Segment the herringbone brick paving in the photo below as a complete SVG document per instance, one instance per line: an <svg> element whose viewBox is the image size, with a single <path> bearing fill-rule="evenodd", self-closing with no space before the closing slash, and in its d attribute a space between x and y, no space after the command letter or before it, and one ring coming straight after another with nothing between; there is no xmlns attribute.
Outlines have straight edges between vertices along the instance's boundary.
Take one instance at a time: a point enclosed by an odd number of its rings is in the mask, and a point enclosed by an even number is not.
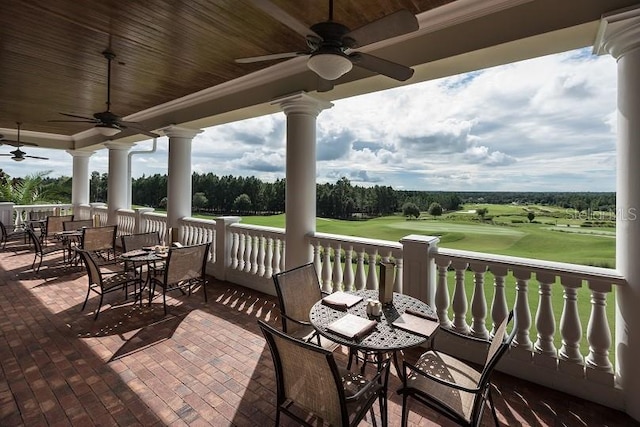
<svg viewBox="0 0 640 427"><path fill-rule="evenodd" d="M17 241L0 255L0 426L263 426L274 425L275 381L271 357L256 323L257 318L279 324L279 314L275 298L233 284L212 280L208 288L209 302L205 304L200 290L189 297L178 294L168 300L170 314L164 317L161 303L140 307L124 300L121 294L107 295L99 318L94 322L92 310L97 306L97 297L91 298L85 311L80 311L87 287L84 268L63 266L61 258L45 259L39 275L30 269L33 256L28 247ZM494 381L499 391L496 402L502 426L630 426L636 424L623 413L498 373ZM412 426L452 425L427 409L413 404L410 420ZM400 422L401 400L395 392L399 385L397 377L392 373L389 388L389 424L396 427ZM492 425L491 416L486 412L482 425ZM340 363L346 363L346 351L337 353ZM361 425L371 425L371 414ZM285 425L296 425L285 418Z"/></svg>

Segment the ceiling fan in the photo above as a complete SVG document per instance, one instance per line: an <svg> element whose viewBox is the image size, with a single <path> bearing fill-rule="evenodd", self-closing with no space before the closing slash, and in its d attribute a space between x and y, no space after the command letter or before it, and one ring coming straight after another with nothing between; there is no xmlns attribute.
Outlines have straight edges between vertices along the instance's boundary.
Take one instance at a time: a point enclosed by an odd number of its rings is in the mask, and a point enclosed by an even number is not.
<svg viewBox="0 0 640 427"><path fill-rule="evenodd" d="M273 17L305 37L309 51L281 53L252 57L236 59L237 63L249 63L289 58L300 56L309 56L308 67L326 81L335 80L350 71L354 64L358 66L403 82L410 78L414 71L409 67L368 54L350 50L390 38L402 35L418 30L419 26L415 15L405 9L393 13L353 30L333 20L333 0L329 0L329 16L327 21L314 24L308 30L304 25L268 0L253 0L254 4Z"/></svg>
<svg viewBox="0 0 640 427"><path fill-rule="evenodd" d="M141 128L139 124L134 122L123 121L121 117L111 112L111 66L113 60L116 56L109 46L102 54L108 62L107 77L107 90L106 111L94 113L91 117L73 114L63 113L59 113L65 116L82 120L49 120L49 122L93 123L98 130L105 136L113 136L123 130L129 128L137 132L148 136L154 138L158 137L158 135L145 129Z"/></svg>
<svg viewBox="0 0 640 427"><path fill-rule="evenodd" d="M26 158L31 158L35 159L48 160L48 158L43 157L26 155L24 151L20 150L20 147L28 145L29 146L37 146L37 144L26 142L20 142L20 133L21 123L17 121L17 139L16 141L5 139L4 135L0 135L0 145L4 144L9 145L16 147L16 149L7 154L0 154L0 156L11 156L11 159L15 161L22 161Z"/></svg>

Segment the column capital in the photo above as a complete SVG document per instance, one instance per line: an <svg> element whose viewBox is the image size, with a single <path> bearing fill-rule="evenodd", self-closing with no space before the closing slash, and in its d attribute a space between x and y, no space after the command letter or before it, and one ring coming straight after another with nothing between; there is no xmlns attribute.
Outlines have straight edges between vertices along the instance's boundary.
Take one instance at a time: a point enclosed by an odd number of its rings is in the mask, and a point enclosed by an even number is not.
<svg viewBox="0 0 640 427"><path fill-rule="evenodd" d="M110 150L128 150L135 146L137 144L128 142L112 141L108 141L102 144Z"/></svg>
<svg viewBox="0 0 640 427"><path fill-rule="evenodd" d="M73 150L67 150L65 151L73 157L89 157L94 154L95 154L95 151L74 150Z"/></svg>
<svg viewBox="0 0 640 427"><path fill-rule="evenodd" d="M271 102L272 105L279 105L287 116L291 113L306 114L316 116L323 110L333 107L333 103L313 97L305 92L300 92L288 95L276 99Z"/></svg>
<svg viewBox="0 0 640 427"><path fill-rule="evenodd" d="M201 129L193 129L184 127L174 126L170 126L160 130L168 137L171 138L178 138L193 139L197 135L204 131Z"/></svg>
<svg viewBox="0 0 640 427"><path fill-rule="evenodd" d="M594 45L593 52L600 55L608 53L617 59L634 49L640 47L640 7L635 6L630 8L614 11L608 14L603 15Z"/></svg>

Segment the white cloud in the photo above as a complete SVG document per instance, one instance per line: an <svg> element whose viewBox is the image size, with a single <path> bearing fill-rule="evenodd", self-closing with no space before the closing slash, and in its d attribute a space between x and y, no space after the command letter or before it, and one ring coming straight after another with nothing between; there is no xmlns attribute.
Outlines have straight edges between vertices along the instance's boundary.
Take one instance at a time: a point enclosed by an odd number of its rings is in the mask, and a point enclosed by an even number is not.
<svg viewBox="0 0 640 427"><path fill-rule="evenodd" d="M317 120L317 182L333 182L345 175L356 185L390 185L396 188L430 190L615 191L616 64L610 56L593 57L587 49L534 59L334 102L335 106L320 113ZM192 148L193 170L223 175L255 176L268 181L284 177L286 119L283 113L210 128L194 139ZM133 176L167 173L167 138L160 138L156 154L134 156ZM64 153L41 150L53 158L42 165L56 164L54 175L71 175L71 157ZM90 169L106 173L106 149L91 157ZM19 176L31 170L43 170L34 162L22 162L20 169L4 167L10 175Z"/></svg>

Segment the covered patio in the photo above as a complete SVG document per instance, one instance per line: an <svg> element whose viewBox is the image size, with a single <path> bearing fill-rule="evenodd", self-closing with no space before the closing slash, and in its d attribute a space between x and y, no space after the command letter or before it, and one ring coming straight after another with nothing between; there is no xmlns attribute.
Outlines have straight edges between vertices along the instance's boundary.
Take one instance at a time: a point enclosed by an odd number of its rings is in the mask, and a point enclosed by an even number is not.
<svg viewBox="0 0 640 427"><path fill-rule="evenodd" d="M158 231L164 236L172 229L182 243L214 242L208 270L219 287L216 301L200 307L196 295L174 311L175 318L155 318L157 310L129 313L124 305L92 325L76 309L86 285L53 269L31 277L21 254L3 253L6 281L2 287L3 327L12 328L34 315L33 326L25 323L16 334L6 333L11 351L2 369L33 375L72 369L81 388L90 392L87 404L139 415L120 400L126 394L132 407L141 402L156 409L154 421L163 425L192 414L204 394L224 408L222 426L243 415L241 403L255 391L249 386L268 378L269 387L256 387L271 397L271 366L255 324L256 316L277 321L273 306L272 274L313 260L324 290L376 288L379 280L366 266L369 259L394 259L396 266L394 289L419 298L435 307L443 326L487 338L495 320L516 307L519 331L503 371L628 413L636 423L640 418L640 386L637 361L640 357L640 297L640 223L637 218L640 195L633 187L639 181L640 93L636 76L640 73L640 10L635 0L584 0L400 1L417 16L421 29L409 35L372 44L365 51L416 69L408 84L591 45L595 54L610 54L618 60L618 104L616 269L605 269L438 248L437 237L410 235L395 243L317 233L315 227L316 118L333 100L404 84L359 68L344 75L327 92L302 58L244 67L234 62L237 57L303 49L304 39L279 18L247 0L240 2L246 13L237 13L237 2L215 2L211 10L184 2L166 2L150 11L140 2L126 9L96 1L95 8L81 7L75 2L11 2L2 17L3 61L0 67L0 98L12 101L0 104L0 133L15 139L14 122L23 122L23 141L69 152L73 162L73 204L59 207L84 218L99 216L102 222L118 226L120 232ZM191 143L202 128L280 111L286 115L286 229L247 226L234 216L207 221L191 218ZM152 132L169 136L167 215L131 207L129 178L132 147ZM104 133L104 124L50 123L59 112L104 111L104 49L111 46L130 67L120 69L114 89L118 113L144 130L143 136L132 127ZM48 382L43 374L37 393L24 381L2 390L3 401L26 417L32 406L45 411L68 398L76 404L71 380ZM537 424L547 419L544 411L564 413L550 403L540 411L540 420L519 419L532 401L523 391L507 384L499 408L504 422ZM89 204L89 157L102 148L109 150L108 204ZM340 20L353 29L394 11L394 1L354 2L353 10L341 5ZM212 366L212 379L196 370L194 374L158 367L158 349L171 345L166 351L195 361L183 366ZM326 19L325 7L300 8L298 2L272 1L307 26ZM250 361L256 368L229 390L219 386L217 363L229 371ZM0 220L19 226L32 206L1 206ZM598 419L605 412L592 403L566 416ZM203 375L206 387L194 392L182 382ZM155 395L163 388L145 385L156 377L172 393L166 400ZM561 316L554 315L550 294L563 294ZM473 271L474 294L465 295L464 273ZM589 313L578 313L578 298L590 300ZM198 330L197 346L179 336ZM218 333L225 337L221 350L209 341ZM197 400L187 406L175 397L179 392ZM243 339L229 347L230 330ZM540 390L531 383L512 382L528 390ZM141 327L127 329L125 317ZM345 256L345 270L334 256ZM12 398L23 390L27 400ZM110 383L123 393L109 393ZM35 365L21 366L30 356ZM615 322L606 313L613 306ZM391 413L399 410L392 397ZM265 46L263 33L273 36ZM543 397L556 393L542 388ZM495 278L485 284L487 271ZM44 357L41 366L33 353ZM252 25L262 31L246 32ZM25 342L29 332L37 338ZM572 399L560 394L562 403ZM131 367L122 360L135 360Z"/></svg>
<svg viewBox="0 0 640 427"><path fill-rule="evenodd" d="M210 278L209 302L205 304L201 293L170 299L170 314L164 318L161 304L140 308L129 302L123 303L122 294L110 295L98 320L94 322L91 310L97 305L96 297L91 299L85 312L79 312L88 286L82 269L62 266L62 259L47 259L39 276L30 270L32 257L26 245L12 243L0 256L0 364L3 373L0 383L0 426L88 426L92 425L113 426L242 426L273 425L275 414L275 379L270 353L257 325L258 318L278 325L280 321L275 297L231 283ZM497 372L495 376L497 408L501 424L541 426L629 426L635 423L627 414ZM401 398L395 394L399 381L393 370L389 388L389 426L400 424ZM428 410L413 404L409 425L451 425ZM341 363L346 364L346 348L337 351ZM483 425L494 425L489 413L483 418ZM370 414L363 425L372 425Z"/></svg>

